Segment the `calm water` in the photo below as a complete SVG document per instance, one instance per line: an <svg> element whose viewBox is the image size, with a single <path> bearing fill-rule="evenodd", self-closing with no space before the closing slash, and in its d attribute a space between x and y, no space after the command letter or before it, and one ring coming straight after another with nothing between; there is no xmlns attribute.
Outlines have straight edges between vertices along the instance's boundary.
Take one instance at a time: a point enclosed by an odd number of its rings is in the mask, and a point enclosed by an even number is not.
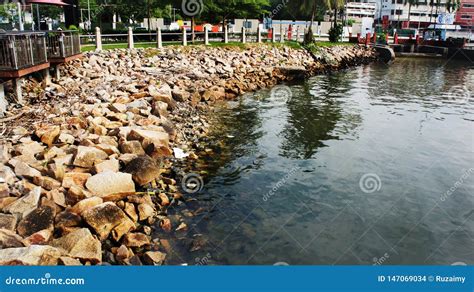
<svg viewBox="0 0 474 292"><path fill-rule="evenodd" d="M217 118L222 127L215 131L216 139L225 140L224 146L218 156L218 167L206 180L205 188L197 197L207 211L196 217L191 229L204 235L207 242L201 250L193 254L196 262L204 260L208 264L272 264L284 262L291 265L314 264L431 264L474 263L474 65L442 60L399 59L393 65L373 64L326 76L317 76L303 83L289 86L293 97L287 101L271 95L269 90L248 95L218 111Z"/></svg>

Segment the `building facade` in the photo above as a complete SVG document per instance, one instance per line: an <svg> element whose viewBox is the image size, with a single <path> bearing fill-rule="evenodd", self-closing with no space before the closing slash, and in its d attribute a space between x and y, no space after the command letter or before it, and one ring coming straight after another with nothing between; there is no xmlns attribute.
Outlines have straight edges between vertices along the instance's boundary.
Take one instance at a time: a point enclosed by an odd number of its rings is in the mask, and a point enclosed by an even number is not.
<svg viewBox="0 0 474 292"><path fill-rule="evenodd" d="M435 23L438 15L448 12L446 6L447 0L420 0L418 5L411 5L405 4L405 0L382 0L381 19L393 26L396 25L403 28L409 28L407 27L415 28L426 27L431 23Z"/></svg>
<svg viewBox="0 0 474 292"><path fill-rule="evenodd" d="M346 7L346 13L347 19L353 19L357 21L361 20L363 18L367 17L372 18L376 18L377 4L376 2L353 1L352 1L351 2L347 2Z"/></svg>
<svg viewBox="0 0 474 292"><path fill-rule="evenodd" d="M461 4L459 9L456 14L456 24L458 24L465 28L473 29L474 27L474 0L461 0Z"/></svg>

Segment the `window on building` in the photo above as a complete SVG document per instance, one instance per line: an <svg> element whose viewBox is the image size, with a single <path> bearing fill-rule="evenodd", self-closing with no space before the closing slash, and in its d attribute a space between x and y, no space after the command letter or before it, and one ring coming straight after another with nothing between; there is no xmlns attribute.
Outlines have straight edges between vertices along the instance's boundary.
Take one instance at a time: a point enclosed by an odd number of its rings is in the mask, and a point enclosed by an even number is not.
<svg viewBox="0 0 474 292"><path fill-rule="evenodd" d="M403 4L404 1L402 0L397 0L397 4Z"/></svg>
<svg viewBox="0 0 474 292"><path fill-rule="evenodd" d="M469 15L461 15L461 19L471 19L471 16Z"/></svg>
<svg viewBox="0 0 474 292"><path fill-rule="evenodd" d="M392 0L392 4L395 4L395 0Z"/></svg>
<svg viewBox="0 0 474 292"><path fill-rule="evenodd" d="M403 14L403 10L401 10L397 9L396 11L396 15L402 15Z"/></svg>
<svg viewBox="0 0 474 292"><path fill-rule="evenodd" d="M248 21L244 22L244 27L247 29L251 29L252 27L252 22L251 21Z"/></svg>
<svg viewBox="0 0 474 292"><path fill-rule="evenodd" d="M391 10L391 15L394 15L394 10Z"/></svg>
<svg viewBox="0 0 474 292"><path fill-rule="evenodd" d="M463 6L465 8L474 8L474 4L470 3L464 3Z"/></svg>

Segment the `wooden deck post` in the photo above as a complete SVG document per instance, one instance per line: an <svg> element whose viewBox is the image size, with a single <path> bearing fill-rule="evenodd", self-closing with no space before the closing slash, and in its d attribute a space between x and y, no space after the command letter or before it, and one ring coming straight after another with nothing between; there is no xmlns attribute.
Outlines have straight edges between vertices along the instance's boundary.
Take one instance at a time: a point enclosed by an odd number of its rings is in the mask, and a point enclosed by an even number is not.
<svg viewBox="0 0 474 292"><path fill-rule="evenodd" d="M242 43L244 43L245 45L246 41L246 31L245 27L242 27L241 35L242 33L241 39Z"/></svg>
<svg viewBox="0 0 474 292"><path fill-rule="evenodd" d="M24 81L23 78L19 77L21 78L15 78L13 81L14 91L16 95L18 103L21 104L23 104L22 88L23 82Z"/></svg>
<svg viewBox="0 0 474 292"><path fill-rule="evenodd" d="M51 79L51 75L49 69L50 68L45 68L47 69L44 69L42 73L43 73L43 78L46 86L48 86L52 83Z"/></svg>
<svg viewBox="0 0 474 292"><path fill-rule="evenodd" d="M209 33L207 28L204 28L205 36L205 45L209 45Z"/></svg>
<svg viewBox="0 0 474 292"><path fill-rule="evenodd" d="M161 48L163 47L162 38L161 28L159 26L157 29L157 48Z"/></svg>
<svg viewBox="0 0 474 292"><path fill-rule="evenodd" d="M58 82L60 78L60 75L59 64L55 66L54 65L55 74L55 78L56 82Z"/></svg>
<svg viewBox="0 0 474 292"><path fill-rule="evenodd" d="M228 29L227 25L224 25L224 43L228 44L227 43L229 42L228 33Z"/></svg>
<svg viewBox="0 0 474 292"><path fill-rule="evenodd" d="M258 43L262 43L262 39L261 30L260 24L257 29L257 41Z"/></svg>
<svg viewBox="0 0 474 292"><path fill-rule="evenodd" d="M6 108L8 104L8 103L5 97L4 84L2 83L0 83L0 118L4 117L4 116L6 112Z"/></svg>
<svg viewBox="0 0 474 292"><path fill-rule="evenodd" d="M128 27L128 49L134 49L134 42L133 35L133 31L132 27Z"/></svg>
<svg viewBox="0 0 474 292"><path fill-rule="evenodd" d="M96 43L96 50L102 50L102 45L101 32L99 27L96 27L95 31L96 37L95 39Z"/></svg>
<svg viewBox="0 0 474 292"><path fill-rule="evenodd" d="M275 43L276 41L276 37L275 30L272 26L271 31L272 29L272 35L271 39L272 43Z"/></svg>
<svg viewBox="0 0 474 292"><path fill-rule="evenodd" d="M183 27L182 38L182 44L183 46L187 46L187 36L186 29L187 28Z"/></svg>

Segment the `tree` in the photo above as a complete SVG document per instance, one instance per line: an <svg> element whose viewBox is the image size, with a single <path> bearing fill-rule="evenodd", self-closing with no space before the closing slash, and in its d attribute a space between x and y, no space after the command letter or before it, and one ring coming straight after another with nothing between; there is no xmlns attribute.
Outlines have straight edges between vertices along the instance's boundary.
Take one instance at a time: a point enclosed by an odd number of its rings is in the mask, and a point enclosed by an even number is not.
<svg viewBox="0 0 474 292"><path fill-rule="evenodd" d="M318 8L324 7L326 8L330 7L330 0L299 0L291 2L292 7L302 13L310 13L310 25L304 39L304 43L308 44L309 43L313 42L313 33L312 29L315 19Z"/></svg>
<svg viewBox="0 0 474 292"><path fill-rule="evenodd" d="M228 19L239 18L261 18L264 14L269 12L268 9L270 6L269 0L207 0L204 5L203 14L207 19L214 20L221 23L225 26Z"/></svg>
<svg viewBox="0 0 474 292"><path fill-rule="evenodd" d="M411 11L412 5L416 5L414 6L417 7L419 6L419 0L404 0L404 5L407 5L408 3L408 28L410 28Z"/></svg>

